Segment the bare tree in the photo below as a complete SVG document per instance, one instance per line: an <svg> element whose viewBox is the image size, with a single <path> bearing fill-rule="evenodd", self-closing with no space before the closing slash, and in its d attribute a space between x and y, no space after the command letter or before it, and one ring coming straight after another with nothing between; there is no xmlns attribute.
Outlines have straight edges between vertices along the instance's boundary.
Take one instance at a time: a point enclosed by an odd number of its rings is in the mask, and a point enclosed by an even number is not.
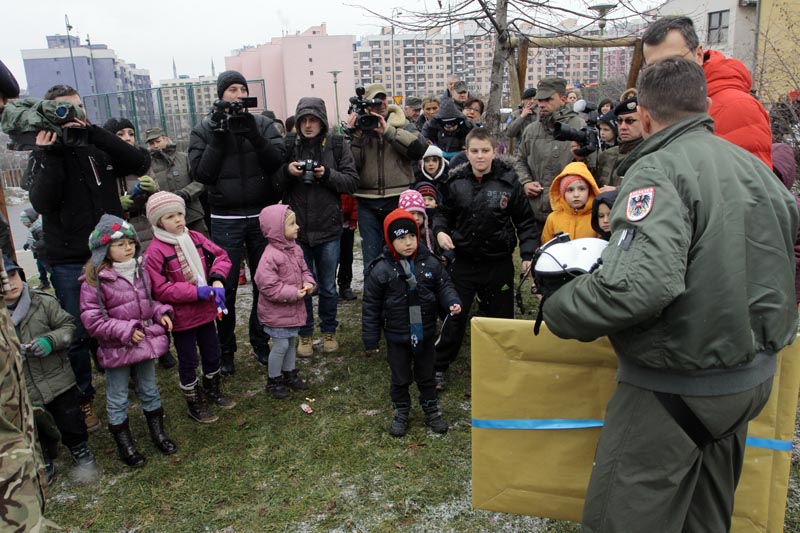
<svg viewBox="0 0 800 533"><path fill-rule="evenodd" d="M494 52L491 65L490 92L485 112L486 127L498 133L500 122L500 105L505 70L509 73L513 96L518 97L520 83L525 77L521 67L516 66L527 62L528 45L519 46L524 42L546 47L586 47L631 45L633 41L629 39L618 39L610 40L578 36L598 20L589 9L578 11L564 6L553 0L457 0L444 5L442 0L437 0L439 10L421 11L406 10L393 16L388 16L369 7L359 6L365 11L391 26L411 32L425 33L462 22L474 23L484 34L492 34L494 43ZM618 10L605 20L620 22L643 14L633 6L631 1L621 1ZM573 17L586 22L567 31L558 24L558 20L566 17ZM514 61L515 54L518 50L524 54L523 61ZM544 34L548 39L541 39Z"/></svg>

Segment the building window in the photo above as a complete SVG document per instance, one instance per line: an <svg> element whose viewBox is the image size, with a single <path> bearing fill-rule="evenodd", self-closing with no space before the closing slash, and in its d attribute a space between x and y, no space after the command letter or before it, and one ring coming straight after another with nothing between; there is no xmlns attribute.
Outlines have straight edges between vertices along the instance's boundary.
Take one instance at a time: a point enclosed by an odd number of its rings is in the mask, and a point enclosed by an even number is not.
<svg viewBox="0 0 800 533"><path fill-rule="evenodd" d="M727 43L728 39L729 17L729 10L713 12L708 14L708 44L716 44Z"/></svg>
<svg viewBox="0 0 800 533"><path fill-rule="evenodd" d="M310 76L313 76L314 75L314 71L312 70L310 71L309 72Z"/></svg>
<svg viewBox="0 0 800 533"><path fill-rule="evenodd" d="M312 49L312 44L308 44L307 47L308 45L308 49Z"/></svg>
<svg viewBox="0 0 800 533"><path fill-rule="evenodd" d="M308 58L308 60L310 63L313 62L313 58Z"/></svg>
<svg viewBox="0 0 800 533"><path fill-rule="evenodd" d="M312 89L316 88L315 87L315 84L311 84L310 87Z"/></svg>

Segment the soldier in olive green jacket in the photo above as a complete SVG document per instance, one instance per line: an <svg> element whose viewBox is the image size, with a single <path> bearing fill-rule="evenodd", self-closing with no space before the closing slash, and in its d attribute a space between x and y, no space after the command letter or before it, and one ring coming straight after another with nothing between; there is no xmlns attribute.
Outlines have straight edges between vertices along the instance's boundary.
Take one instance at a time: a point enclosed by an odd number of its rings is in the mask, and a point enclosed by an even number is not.
<svg viewBox="0 0 800 533"><path fill-rule="evenodd" d="M146 131L146 139L151 157L151 167L148 174L156 180L161 191L167 191L175 193L183 199L186 205L185 223L190 230L197 231L208 237L209 233L205 223L205 213L200 198L205 189L203 184L192 179L189 172L188 155L184 152L179 152L176 145L166 136L161 128L151 128Z"/></svg>
<svg viewBox="0 0 800 533"><path fill-rule="evenodd" d="M620 174L625 176L611 214L611 240L602 255L602 267L590 275L580 276L557 290L543 305L544 321L557 336L588 341L608 334L618 356L618 388L608 405L584 508L584 531L628 531L634 523L636 531L729 531L734 493L741 471L749 420L758 415L770 396L778 351L795 340L797 317L794 290L794 244L798 226L797 203L765 164L751 154L713 134L703 70L696 62L670 57L647 67L639 82L639 109L645 140L621 165Z"/></svg>

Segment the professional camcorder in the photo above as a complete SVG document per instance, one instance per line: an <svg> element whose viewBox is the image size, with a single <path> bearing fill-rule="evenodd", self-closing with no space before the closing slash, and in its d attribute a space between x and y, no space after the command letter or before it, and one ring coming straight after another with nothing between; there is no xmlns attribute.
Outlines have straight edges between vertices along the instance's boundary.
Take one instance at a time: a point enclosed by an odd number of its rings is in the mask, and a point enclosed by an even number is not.
<svg viewBox="0 0 800 533"><path fill-rule="evenodd" d="M252 119L249 115L248 109L257 107L257 97L244 97L239 100L234 101L216 100L213 105L215 112L222 112L222 117L216 128L217 131L229 131L235 134L240 134L249 131Z"/></svg>
<svg viewBox="0 0 800 533"><path fill-rule="evenodd" d="M84 146L88 145L89 130L81 126L63 126L77 120L85 120L85 115L82 109L71 102L50 100L42 100L35 98L26 98L9 101L2 114L2 130L9 135L10 141L8 147L12 150L31 150L35 145L35 139L39 131L51 131L56 133L60 142L67 146Z"/></svg>
<svg viewBox="0 0 800 533"><path fill-rule="evenodd" d="M581 147L575 151L576 155L583 157L595 152L599 147L599 131L595 127L588 125L579 130L571 127L557 121L554 125L554 139L560 141L576 141Z"/></svg>
<svg viewBox="0 0 800 533"><path fill-rule="evenodd" d="M355 130L371 130L379 127L380 123L379 118L371 114L369 108L371 106L378 106L382 105L383 101L379 99L364 99L365 87L356 87L356 95L349 99L350 105L348 113L356 113L356 119L353 128Z"/></svg>
<svg viewBox="0 0 800 533"><path fill-rule="evenodd" d="M302 179L304 184L309 185L314 184L314 168L321 166L317 161L308 159L300 162L299 170L303 171L303 175Z"/></svg>

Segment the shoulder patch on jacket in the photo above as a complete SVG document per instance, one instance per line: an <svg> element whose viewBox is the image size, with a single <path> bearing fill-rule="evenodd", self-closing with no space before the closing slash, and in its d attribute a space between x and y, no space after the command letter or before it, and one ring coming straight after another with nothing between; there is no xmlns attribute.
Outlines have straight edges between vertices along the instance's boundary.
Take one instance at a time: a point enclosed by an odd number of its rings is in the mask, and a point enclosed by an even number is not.
<svg viewBox="0 0 800 533"><path fill-rule="evenodd" d="M630 192L628 197L626 209L626 217L628 221L637 222L645 218L652 211L654 200L654 187L649 187Z"/></svg>

